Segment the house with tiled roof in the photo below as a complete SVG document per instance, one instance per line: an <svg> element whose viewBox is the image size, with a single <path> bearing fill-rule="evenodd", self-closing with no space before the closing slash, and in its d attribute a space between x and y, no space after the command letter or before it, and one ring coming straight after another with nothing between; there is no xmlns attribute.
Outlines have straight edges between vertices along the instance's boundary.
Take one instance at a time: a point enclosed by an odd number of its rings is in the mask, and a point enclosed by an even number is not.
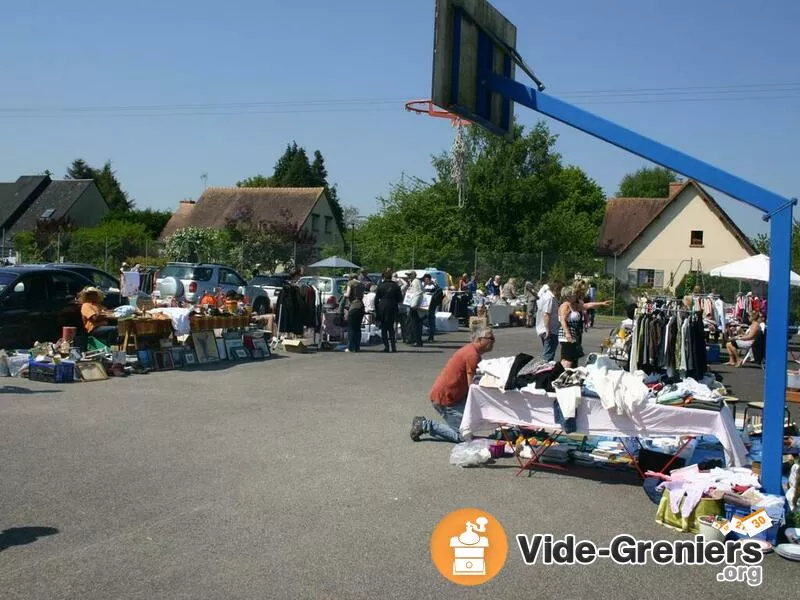
<svg viewBox="0 0 800 600"><path fill-rule="evenodd" d="M670 183L668 196L664 198L613 198L608 200L597 249L599 254L606 259L606 272L633 286L675 289L687 272L700 270L706 272L715 267L751 256L757 253L746 236L705 189L694 180Z"/></svg>
<svg viewBox="0 0 800 600"><path fill-rule="evenodd" d="M93 180L53 180L47 175L39 176L21 176L14 182L4 183L0 181L0 227L4 240L6 249L13 247L13 237L21 231L33 231L39 221L68 219L74 227L92 227L98 224L109 209Z"/></svg>
<svg viewBox="0 0 800 600"><path fill-rule="evenodd" d="M226 188L208 188L197 201L183 200L160 235L162 239L168 238L181 228L196 227L222 229L232 220L246 218L255 223L288 223L313 235L317 249L329 246L341 246L343 242L342 234L334 217L330 204L323 187L305 188L263 188L230 187Z"/></svg>

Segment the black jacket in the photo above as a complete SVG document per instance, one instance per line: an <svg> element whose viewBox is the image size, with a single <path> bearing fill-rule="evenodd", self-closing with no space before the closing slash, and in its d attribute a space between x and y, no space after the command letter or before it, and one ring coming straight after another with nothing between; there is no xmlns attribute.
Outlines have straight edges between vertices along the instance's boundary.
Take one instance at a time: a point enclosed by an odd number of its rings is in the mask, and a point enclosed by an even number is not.
<svg viewBox="0 0 800 600"><path fill-rule="evenodd" d="M384 280L378 286L375 299L376 313L376 317L379 322L392 323L396 320L399 305L403 303L403 295L399 286L396 282L389 280Z"/></svg>

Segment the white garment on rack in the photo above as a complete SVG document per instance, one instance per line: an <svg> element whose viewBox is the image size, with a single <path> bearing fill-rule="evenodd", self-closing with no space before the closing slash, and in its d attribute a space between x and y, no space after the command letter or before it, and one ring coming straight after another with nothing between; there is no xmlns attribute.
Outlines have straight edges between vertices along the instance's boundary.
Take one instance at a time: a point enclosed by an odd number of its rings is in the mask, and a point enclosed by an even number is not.
<svg viewBox="0 0 800 600"><path fill-rule="evenodd" d="M717 322L721 330L725 331L724 330L726 326L726 321L724 307L724 301L720 298L716 298L714 301L715 310L716 312Z"/></svg>

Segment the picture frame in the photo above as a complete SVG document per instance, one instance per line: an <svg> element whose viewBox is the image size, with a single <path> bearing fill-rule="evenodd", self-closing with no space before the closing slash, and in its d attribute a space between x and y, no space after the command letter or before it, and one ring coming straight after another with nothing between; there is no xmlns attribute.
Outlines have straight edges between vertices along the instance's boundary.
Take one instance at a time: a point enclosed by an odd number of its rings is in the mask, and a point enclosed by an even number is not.
<svg viewBox="0 0 800 600"><path fill-rule="evenodd" d="M243 346L237 346L232 349L232 353L231 360L246 360L250 358L250 355L247 349Z"/></svg>
<svg viewBox="0 0 800 600"><path fill-rule="evenodd" d="M263 338L253 339L252 358L264 358L270 356L270 351L267 342Z"/></svg>
<svg viewBox="0 0 800 600"><path fill-rule="evenodd" d="M94 361L84 361L76 363L75 367L80 375L82 381L86 382L99 381L108 379L108 375L102 363Z"/></svg>
<svg viewBox="0 0 800 600"><path fill-rule="evenodd" d="M185 363L184 360L185 352L183 348L179 347L173 347L169 350L172 356L173 363L175 368L179 368L183 367Z"/></svg>
<svg viewBox="0 0 800 600"><path fill-rule="evenodd" d="M137 356L140 367L144 369L154 369L154 361L152 353L150 350L137 350Z"/></svg>
<svg viewBox="0 0 800 600"><path fill-rule="evenodd" d="M154 360L157 370L162 371L171 370L175 368L174 363L171 352L168 350L162 350L154 353Z"/></svg>
<svg viewBox="0 0 800 600"><path fill-rule="evenodd" d="M218 361L220 358L215 336L213 331L201 331L192 333L192 339L197 359L198 364Z"/></svg>
<svg viewBox="0 0 800 600"><path fill-rule="evenodd" d="M229 356L225 342L225 340L221 338L216 338L217 351L218 359L221 360L225 360L229 358Z"/></svg>
<svg viewBox="0 0 800 600"><path fill-rule="evenodd" d="M197 357L195 351L188 349L184 349L183 356L183 364L187 367L193 367L197 365Z"/></svg>
<svg viewBox="0 0 800 600"><path fill-rule="evenodd" d="M235 350L239 348L244 348L244 344L240 336L233 338L226 338L224 342L228 358L231 360L235 360L239 358L238 356L234 354Z"/></svg>

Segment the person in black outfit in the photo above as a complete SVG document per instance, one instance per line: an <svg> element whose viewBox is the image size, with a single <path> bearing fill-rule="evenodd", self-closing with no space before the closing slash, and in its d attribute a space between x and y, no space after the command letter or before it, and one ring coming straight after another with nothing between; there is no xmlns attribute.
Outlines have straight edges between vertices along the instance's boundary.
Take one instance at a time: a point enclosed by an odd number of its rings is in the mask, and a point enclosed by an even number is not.
<svg viewBox="0 0 800 600"><path fill-rule="evenodd" d="M399 307L403 301L403 295L400 287L396 282L392 280L392 270L387 267L382 274L383 278L382 282L378 285L375 301L376 318L380 324L382 340L384 345L384 352L396 352L395 321L396 323Z"/></svg>
<svg viewBox="0 0 800 600"><path fill-rule="evenodd" d="M434 338L436 331L436 313L442 305L443 297L443 292L430 274L425 274L422 279L424 293L431 293L431 298L428 310L427 318L428 332L428 342L435 342Z"/></svg>

